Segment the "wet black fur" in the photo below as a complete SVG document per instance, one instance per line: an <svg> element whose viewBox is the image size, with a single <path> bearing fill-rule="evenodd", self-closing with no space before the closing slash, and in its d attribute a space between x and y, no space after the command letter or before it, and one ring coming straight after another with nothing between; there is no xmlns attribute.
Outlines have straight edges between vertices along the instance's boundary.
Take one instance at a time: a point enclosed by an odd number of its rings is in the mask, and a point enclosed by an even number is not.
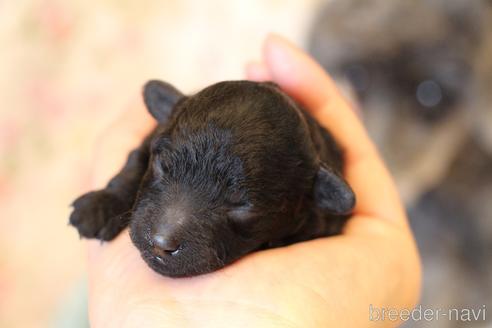
<svg viewBox="0 0 492 328"><path fill-rule="evenodd" d="M191 276L216 270L250 252L264 248L275 247L339 233L355 201L352 191L342 178L343 156L330 134L323 129L273 83L260 83L245 81L232 81L217 83L188 98L170 85L159 81L149 81L144 90L144 98L150 112L160 122L157 127L129 157L127 163L120 173L112 179L105 189L88 193L76 199L70 221L83 237L111 240L129 225L132 240L152 269L167 276ZM157 250L153 237L157 233L165 235L180 247L173 253Z"/></svg>

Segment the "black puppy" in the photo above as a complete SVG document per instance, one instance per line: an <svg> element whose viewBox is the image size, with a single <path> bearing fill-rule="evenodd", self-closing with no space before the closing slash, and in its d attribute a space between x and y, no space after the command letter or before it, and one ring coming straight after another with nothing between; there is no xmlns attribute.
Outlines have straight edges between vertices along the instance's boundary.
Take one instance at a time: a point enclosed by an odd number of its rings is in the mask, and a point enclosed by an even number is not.
<svg viewBox="0 0 492 328"><path fill-rule="evenodd" d="M217 83L190 97L185 97L171 85L158 81L149 81L144 88L144 97L146 105L159 124L138 149L132 152L123 170L111 180L105 189L88 193L75 200L70 222L83 237L111 240L129 224L132 240L150 267L161 274L169 276L190 276L214 271L254 250L285 245L296 242L339 233L355 202L354 194L342 177L343 156L330 134L322 128L273 83L259 83L247 81L234 81Z"/></svg>

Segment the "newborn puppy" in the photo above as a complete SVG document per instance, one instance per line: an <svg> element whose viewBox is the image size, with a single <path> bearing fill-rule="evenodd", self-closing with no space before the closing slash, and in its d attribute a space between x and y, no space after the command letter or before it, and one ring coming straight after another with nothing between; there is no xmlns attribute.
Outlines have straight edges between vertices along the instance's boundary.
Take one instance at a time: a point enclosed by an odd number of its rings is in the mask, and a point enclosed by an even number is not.
<svg viewBox="0 0 492 328"><path fill-rule="evenodd" d="M355 202L354 194L342 176L343 156L331 135L322 128L274 84L245 81L233 81L217 83L192 96L186 97L169 84L158 81L149 81L144 88L144 99L149 111L160 124L130 156L123 170L111 180L105 189L88 193L75 200L70 222L83 237L111 240L129 224L131 239L150 267L160 274L174 277L198 275L216 270L248 253L262 248L275 247L339 233Z"/></svg>

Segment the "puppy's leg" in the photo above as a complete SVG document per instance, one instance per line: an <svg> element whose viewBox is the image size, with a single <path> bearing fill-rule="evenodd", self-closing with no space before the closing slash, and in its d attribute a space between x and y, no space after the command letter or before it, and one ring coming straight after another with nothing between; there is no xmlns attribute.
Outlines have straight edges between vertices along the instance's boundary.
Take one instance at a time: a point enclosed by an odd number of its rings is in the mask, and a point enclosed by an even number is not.
<svg viewBox="0 0 492 328"><path fill-rule="evenodd" d="M80 236L87 238L94 238L107 241L111 240L115 237L128 225L131 214L131 210L137 194L141 180L145 173L148 165L149 155L149 136L140 147L131 152L125 165L121 171L109 182L105 189L100 190L87 193L76 199L73 204L74 209L69 220L70 224L77 228Z"/></svg>

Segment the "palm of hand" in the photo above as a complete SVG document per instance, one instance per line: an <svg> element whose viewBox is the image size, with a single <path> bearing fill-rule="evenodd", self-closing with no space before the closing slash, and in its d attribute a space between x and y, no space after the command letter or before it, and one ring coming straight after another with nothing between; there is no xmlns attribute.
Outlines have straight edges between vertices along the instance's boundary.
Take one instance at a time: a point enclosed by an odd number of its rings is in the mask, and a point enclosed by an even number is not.
<svg viewBox="0 0 492 328"><path fill-rule="evenodd" d="M91 310L91 320L96 326L111 327L155 326L184 327L188 326L211 327L232 326L241 328L241 323L249 327L269 327L277 325L283 327L316 327L327 326L330 321L329 312L337 308L347 314L346 320L355 326L349 313L357 304L351 302L352 293L361 292L357 288L349 292L340 290L339 281L361 274L357 267L364 267L365 261L373 261L371 245L376 251L380 246L384 248L395 244L382 237L392 237L394 243L398 241L391 226L382 225L379 231L359 233L355 229L352 234L311 241L282 248L253 253L215 273L191 278L172 279L161 276L150 270L142 260L138 251L133 246L126 231L109 244L102 246L105 250L101 252L97 243L92 241L90 257L95 264L90 270ZM331 286L334 298L323 296L311 287L319 285ZM327 254L311 253L316 243L324 249ZM357 223L363 225L368 218L352 218L351 226ZM327 257L335 270L325 271ZM392 283L387 281L380 281L381 285ZM382 241L388 245L378 245ZM392 261L388 258L379 261ZM364 310L368 312L368 304Z"/></svg>

